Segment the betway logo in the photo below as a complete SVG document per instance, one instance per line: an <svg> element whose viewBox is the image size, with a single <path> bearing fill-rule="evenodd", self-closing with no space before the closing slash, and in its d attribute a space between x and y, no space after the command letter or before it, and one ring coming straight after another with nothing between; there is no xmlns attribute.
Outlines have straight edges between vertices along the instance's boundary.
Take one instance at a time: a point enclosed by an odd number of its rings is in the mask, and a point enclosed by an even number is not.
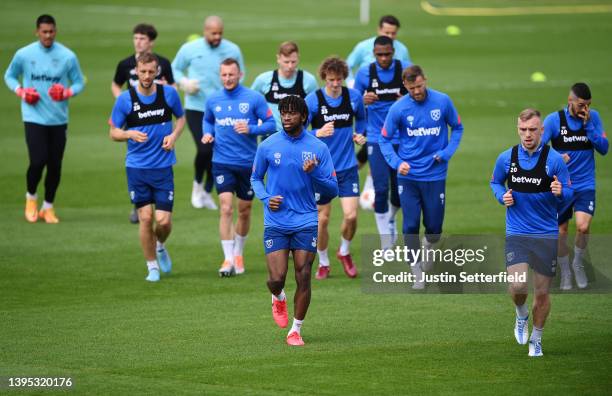
<svg viewBox="0 0 612 396"><path fill-rule="evenodd" d="M145 112L139 112L137 113L139 118L140 119L158 116L162 117L164 114L165 110L166 109L162 108L161 109L153 110L149 110Z"/></svg>
<svg viewBox="0 0 612 396"><path fill-rule="evenodd" d="M377 95L392 94L399 94L400 92L400 88L386 88L382 89L376 89L375 92Z"/></svg>
<svg viewBox="0 0 612 396"><path fill-rule="evenodd" d="M542 179L540 178L535 178L522 176L518 177L514 175L511 175L511 178L512 182L517 183L521 183L526 184L524 183L533 184L537 186L541 185Z"/></svg>
<svg viewBox="0 0 612 396"><path fill-rule="evenodd" d="M338 120L348 121L350 117L350 114L334 114L332 115L323 115L323 118L325 122L335 121Z"/></svg>
<svg viewBox="0 0 612 396"><path fill-rule="evenodd" d="M290 95L286 93L283 93L273 92L273 98L279 100L284 98Z"/></svg>
<svg viewBox="0 0 612 396"><path fill-rule="evenodd" d="M241 122L246 122L248 125L249 119L250 118L238 118L224 117L226 118L216 119L216 122L218 125L226 127L227 126L234 126L236 123Z"/></svg>
<svg viewBox="0 0 612 396"><path fill-rule="evenodd" d="M34 81L43 81L48 82L59 83L60 81L60 77L55 77L42 74L39 75L31 73L31 80Z"/></svg>
<svg viewBox="0 0 612 396"><path fill-rule="evenodd" d="M587 142L588 140L587 136L563 136L563 141L564 143L581 142Z"/></svg>
<svg viewBox="0 0 612 396"><path fill-rule="evenodd" d="M420 127L416 129L406 128L408 136L436 136L440 135L441 127L436 127L428 128Z"/></svg>

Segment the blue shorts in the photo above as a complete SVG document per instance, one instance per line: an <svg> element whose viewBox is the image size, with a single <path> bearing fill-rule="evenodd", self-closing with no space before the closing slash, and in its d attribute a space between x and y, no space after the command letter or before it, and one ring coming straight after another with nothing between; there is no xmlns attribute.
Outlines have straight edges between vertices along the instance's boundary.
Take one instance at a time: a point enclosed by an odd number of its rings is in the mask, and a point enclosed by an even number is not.
<svg viewBox="0 0 612 396"><path fill-rule="evenodd" d="M312 252L317 252L317 242L318 230L317 226L312 226L290 231L286 231L275 227L264 227L263 239L265 254L268 254L278 250L288 249L289 250L302 250Z"/></svg>
<svg viewBox="0 0 612 396"><path fill-rule="evenodd" d="M172 167L149 169L134 168L128 167L126 169L129 195L132 203L138 208L151 204L155 205L156 210L162 210L171 212L173 208L174 189L173 172Z"/></svg>
<svg viewBox="0 0 612 396"><path fill-rule="evenodd" d="M339 197L358 197L360 192L359 181L358 167L356 166L345 170L336 172L337 181L338 183ZM315 191L315 198L318 205L324 205L329 203L335 198L322 195Z"/></svg>
<svg viewBox="0 0 612 396"><path fill-rule="evenodd" d="M423 215L423 224L425 228L425 234L430 235L438 235L442 233L446 199L445 192L445 180L431 181L416 181L398 178L398 192L400 199L403 217L403 226L402 231L404 235L416 235L417 239L416 248L418 248L418 238L420 227L421 212ZM428 238L432 242L437 241L429 238ZM407 245L412 248L412 244Z"/></svg>
<svg viewBox="0 0 612 396"><path fill-rule="evenodd" d="M243 167L217 163L213 162L212 167L212 171L214 178L216 187L218 194L226 192L235 193L240 200L250 201L254 199L254 193L251 187L250 179L252 171L252 168L248 167Z"/></svg>
<svg viewBox="0 0 612 396"><path fill-rule="evenodd" d="M575 191L572 199L564 205L563 205L559 211L558 220L558 225L564 224L572 218L573 212L578 211L584 212L594 216L595 210L595 196L596 198L595 190L586 190L582 191Z"/></svg>
<svg viewBox="0 0 612 396"><path fill-rule="evenodd" d="M520 263L528 263L531 268L539 274L549 277L555 277L557 261L557 246L558 240L556 236L537 237L520 235L507 235L505 245L506 267Z"/></svg>

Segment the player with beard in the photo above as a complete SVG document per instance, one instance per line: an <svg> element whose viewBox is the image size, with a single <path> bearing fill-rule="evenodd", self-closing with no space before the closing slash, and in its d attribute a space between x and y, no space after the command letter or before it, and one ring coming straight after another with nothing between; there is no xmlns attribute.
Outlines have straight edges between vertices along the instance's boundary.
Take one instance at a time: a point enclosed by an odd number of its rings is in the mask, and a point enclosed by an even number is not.
<svg viewBox="0 0 612 396"><path fill-rule="evenodd" d="M331 198L337 194L338 188L330 154L326 145L311 134L306 131L304 125L308 117L308 109L303 99L297 96L287 96L278 103L284 131L273 134L258 147L251 178L251 182L256 195L264 204L264 247L269 274L268 287L272 295L272 308L273 318L279 327L284 328L288 325L288 317L286 299L284 288L288 267L289 251L293 256L297 287L294 298L294 320L286 340L289 345L296 346L305 345L301 336L301 327L309 306L311 294L311 269L317 247L317 229L318 217L315 190ZM264 185L264 178L267 174L267 179Z"/></svg>
<svg viewBox="0 0 612 396"><path fill-rule="evenodd" d="M202 121L207 100L211 94L222 89L223 87L219 78L219 68L222 61L229 58L237 60L244 79L245 67L241 51L237 45L223 37L224 27L222 19L217 16L210 16L205 19L204 24L203 38L186 43L181 47L172 63L174 76L180 87L185 93L185 105L187 122L197 148L194 164L195 170L191 201L195 208L206 208L216 210L216 205L210 194L213 187L212 167L213 145L202 142ZM204 173L207 177L204 183Z"/></svg>
<svg viewBox="0 0 612 396"><path fill-rule="evenodd" d="M159 64L156 55L148 53L140 56L137 61L138 86L130 88L119 96L114 105L110 121L110 138L118 142L127 142L126 167L129 194L132 202L138 209L140 241L149 272L146 281L157 282L160 278L159 269L167 273L171 271L172 265L165 243L172 229L171 217L174 199L174 183L172 166L176 163L175 142L180 136L185 124L185 117L178 92L171 86L153 83L158 71ZM173 129L172 114L177 119Z"/></svg>

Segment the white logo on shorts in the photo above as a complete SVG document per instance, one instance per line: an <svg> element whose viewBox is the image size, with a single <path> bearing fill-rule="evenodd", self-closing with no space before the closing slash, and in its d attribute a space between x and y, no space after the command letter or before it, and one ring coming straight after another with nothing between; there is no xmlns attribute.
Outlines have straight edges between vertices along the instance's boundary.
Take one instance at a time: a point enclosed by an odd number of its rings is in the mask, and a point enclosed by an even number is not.
<svg viewBox="0 0 612 396"><path fill-rule="evenodd" d="M430 115L432 119L432 120L437 121L440 119L441 113L440 109L435 109L430 111Z"/></svg>
<svg viewBox="0 0 612 396"><path fill-rule="evenodd" d="M267 248L271 248L273 245L273 239L269 239L265 241L265 244Z"/></svg>
<svg viewBox="0 0 612 396"><path fill-rule="evenodd" d="M353 193L357 193L359 192L358 183L353 183L352 185L352 189Z"/></svg>
<svg viewBox="0 0 612 396"><path fill-rule="evenodd" d="M440 196L441 204L444 205L445 194L443 193L441 193Z"/></svg>
<svg viewBox="0 0 612 396"><path fill-rule="evenodd" d="M135 196L135 191L130 191L129 193L131 200L134 200Z"/></svg>
<svg viewBox="0 0 612 396"><path fill-rule="evenodd" d="M253 194L253 190L250 189L247 193L247 195L252 196Z"/></svg>
<svg viewBox="0 0 612 396"><path fill-rule="evenodd" d="M320 199L320 193L315 193L315 200L317 203Z"/></svg>
<svg viewBox="0 0 612 396"><path fill-rule="evenodd" d="M398 187L398 194L400 194L400 196L403 192L403 187L404 186L400 185Z"/></svg>
<svg viewBox="0 0 612 396"><path fill-rule="evenodd" d="M316 247L317 245L317 237L313 237L311 245L312 247Z"/></svg>
<svg viewBox="0 0 612 396"><path fill-rule="evenodd" d="M506 254L506 256L507 262L511 262L514 258L515 256L514 252L510 252Z"/></svg>
<svg viewBox="0 0 612 396"><path fill-rule="evenodd" d="M217 184L223 184L224 180L224 175L220 175L216 177L216 180Z"/></svg>
<svg viewBox="0 0 612 396"><path fill-rule="evenodd" d="M169 195L168 197L169 201L173 201L174 192L172 190L171 192L170 190Z"/></svg>
<svg viewBox="0 0 612 396"><path fill-rule="evenodd" d="M589 205L588 207L589 211L593 212L594 208L594 203L595 202L591 201L590 200Z"/></svg>
<svg viewBox="0 0 612 396"><path fill-rule="evenodd" d="M373 151L373 146L369 146L368 145L367 150L368 155L372 155Z"/></svg>
<svg viewBox="0 0 612 396"><path fill-rule="evenodd" d="M240 103L239 106L239 111L244 114L248 112L249 110L249 103Z"/></svg>

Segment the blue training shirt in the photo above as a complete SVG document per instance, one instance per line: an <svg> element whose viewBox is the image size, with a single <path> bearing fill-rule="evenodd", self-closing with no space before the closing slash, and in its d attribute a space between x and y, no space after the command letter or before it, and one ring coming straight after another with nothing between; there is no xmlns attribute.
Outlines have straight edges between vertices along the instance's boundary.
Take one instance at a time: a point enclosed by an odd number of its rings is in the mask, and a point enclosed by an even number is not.
<svg viewBox="0 0 612 396"><path fill-rule="evenodd" d="M268 71L257 76L250 88L264 95L270 91L273 74L274 71ZM315 91L318 87L316 79L312 74L304 70L303 71L303 88L305 93L308 94ZM283 129L277 103L267 103L272 111L276 124L276 131L282 131ZM278 77L280 85L285 88L289 88L295 85L297 77L297 69L291 79L285 79L279 72Z"/></svg>
<svg viewBox="0 0 612 396"><path fill-rule="evenodd" d="M556 197L552 192L538 193L524 193L513 191L514 204L506 209L506 235L558 235L557 213L559 205L573 196L573 190L570 185L570 179L568 169L561 156L554 149L550 149L546 162L546 174L551 177L556 176L562 185L562 196ZM510 169L512 147L498 156L490 183L494 195L498 202L503 205L503 195L507 192L506 181ZM518 159L521 168L529 170L535 167L542 151L543 144L531 155L520 144L518 150Z"/></svg>
<svg viewBox="0 0 612 396"><path fill-rule="evenodd" d="M217 163L251 168L257 148L257 135L269 134L275 132L276 124L264 96L239 84L235 89L230 91L223 89L211 95L207 101L203 121L203 135L209 134L215 136L212 162ZM235 131L234 126L236 122L247 122L250 130L248 134L242 134ZM262 121L261 125L257 125L260 119Z"/></svg>
<svg viewBox="0 0 612 396"><path fill-rule="evenodd" d="M148 140L142 143L137 142L130 140L127 141L127 151L125 163L126 167L134 168L149 169L163 168L174 165L176 162L175 150L167 151L162 148L163 141L164 137L171 134L173 129L172 121L159 124L132 127L131 129L147 133ZM126 120L132 109L132 102L129 91L127 90L117 97L112 112L110 121L112 126L122 128L126 124ZM184 113L178 93L172 86L165 85L163 89L166 102L171 109L175 117L180 118ZM148 96L143 95L136 90L139 100L145 104L151 104L156 100L157 92Z"/></svg>
<svg viewBox="0 0 612 396"><path fill-rule="evenodd" d="M349 80L352 79L352 71L357 68L364 66L376 61L375 57L373 55L375 36L364 40L358 43L350 53L346 61L349 68ZM398 40L393 40L394 54L394 59L406 62L411 63L408 48L403 43Z"/></svg>
<svg viewBox="0 0 612 396"><path fill-rule="evenodd" d="M293 231L306 227L316 227L318 223L318 213L315 198L315 189L325 195L332 197L338 195L338 187L330 153L325 144L305 130L297 137L291 137L284 130L271 136L261 143L257 150L251 178L252 187L256 195L264 204L264 226L277 228L288 231ZM268 206L269 198L278 195L284 197L278 211L272 211ZM320 162L309 174L303 171L303 161L315 158ZM267 173L267 180L264 186L264 177Z"/></svg>
<svg viewBox="0 0 612 396"><path fill-rule="evenodd" d="M353 110L354 116L353 126L347 127L335 128L333 136L318 138L327 145L331 154L335 171L342 171L357 166L354 147L353 136L353 130L359 134L363 134L366 128L365 111L361 94L357 91L349 88L349 92L350 104ZM319 112L319 101L315 91L307 96L305 100L309 110L309 115L307 124L311 124L312 120ZM336 98L331 97L326 93L325 86L321 90L325 99L330 106L335 108L340 106L342 102L342 95ZM312 128L311 133L315 135L318 129Z"/></svg>
<svg viewBox="0 0 612 396"><path fill-rule="evenodd" d="M379 140L381 151L387 162L392 168L397 169L402 162L407 162L411 168L407 175L398 174L396 177L416 181L434 181L446 179L449 161L458 148L463 132L463 125L450 97L444 93L428 88L425 100L421 102L415 101L409 94L394 103L388 113ZM400 141L399 149L397 154L393 147L393 131L397 131ZM439 162L434 159L436 155L441 158ZM449 142L449 125L452 131Z"/></svg>
<svg viewBox="0 0 612 396"><path fill-rule="evenodd" d="M18 86L25 88L35 88L40 95L40 99L35 105L31 105L22 100L21 107L23 121L46 125L60 125L67 124L69 115L68 106L68 100L54 102L48 94L49 88L56 83L60 83L67 88L71 88L75 96L84 89L84 81L77 57L71 50L56 41L48 48L42 45L39 40L18 50L9 65L4 77L7 86L14 92Z"/></svg>
<svg viewBox="0 0 612 396"><path fill-rule="evenodd" d="M560 155L566 153L571 157L567 164L569 171L574 191L595 190L595 166L594 149L602 155L604 155L608 152L609 146L608 140L605 132L598 111L590 109L590 120L584 126L588 140L592 143L593 148L586 150L579 150L571 151L559 150ZM558 113L555 112L548 115L544 121L544 131L542 139L544 145L560 135L560 118ZM571 115L567 106L564 110L569 129L577 131L583 126L583 120Z"/></svg>
<svg viewBox="0 0 612 396"><path fill-rule="evenodd" d="M205 39L201 38L184 44L180 48L172 63L172 69L175 81L179 82L184 78L195 79L199 81L199 91L194 94L185 94L185 108L191 110L200 111L204 111L207 99L215 92L223 88L219 75L221 62L228 58L232 58L238 61L241 70L243 74L241 81L243 81L246 71L242 54L239 47L234 43L223 38L217 47L211 47Z"/></svg>
<svg viewBox="0 0 612 396"><path fill-rule="evenodd" d="M367 120L367 138L368 142L378 144L381 131L388 111L395 102L391 101L382 101L380 100L366 106ZM370 64L361 67L356 75L354 89L364 95L369 86L370 74ZM388 69L384 69L375 61L375 66L380 80L384 83L388 83L392 81L394 77L396 65L393 61ZM401 63L402 70L411 65L411 63L403 60ZM393 143L398 144L400 138L396 137Z"/></svg>

